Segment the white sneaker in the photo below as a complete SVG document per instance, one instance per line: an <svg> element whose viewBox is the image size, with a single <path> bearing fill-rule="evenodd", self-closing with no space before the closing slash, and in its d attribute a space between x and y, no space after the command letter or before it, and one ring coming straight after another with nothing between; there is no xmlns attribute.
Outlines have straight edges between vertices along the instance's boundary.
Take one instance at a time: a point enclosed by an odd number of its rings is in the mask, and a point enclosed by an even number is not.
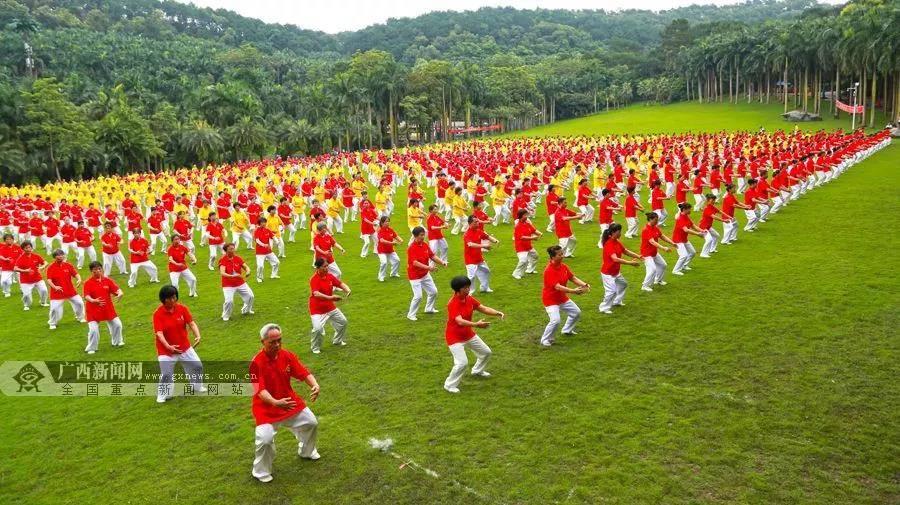
<svg viewBox="0 0 900 505"><path fill-rule="evenodd" d="M523 278L520 276L512 275L513 278L517 280L521 280Z"/></svg>
<svg viewBox="0 0 900 505"><path fill-rule="evenodd" d="M318 354L316 355L320 354L321 351L317 349L316 349L312 350L313 355L314 354Z"/></svg>
<svg viewBox="0 0 900 505"><path fill-rule="evenodd" d="M460 392L460 390L458 388L454 387L450 387L444 386L445 391L455 394Z"/></svg>
<svg viewBox="0 0 900 505"><path fill-rule="evenodd" d="M41 307L50 307L50 304L48 303L43 303L39 305L41 305Z"/></svg>
<svg viewBox="0 0 900 505"><path fill-rule="evenodd" d="M606 314L612 314L612 311L608 309L599 309L599 312Z"/></svg>
<svg viewBox="0 0 900 505"><path fill-rule="evenodd" d="M642 287L641 290L647 292L653 292L653 289L648 287Z"/></svg>
<svg viewBox="0 0 900 505"><path fill-rule="evenodd" d="M424 311L424 313L429 314L435 314L439 313L439 311L435 309L436 310L428 310Z"/></svg>
<svg viewBox="0 0 900 505"><path fill-rule="evenodd" d="M24 306L23 309L25 311L29 311L30 309L30 307L28 306Z"/></svg>
<svg viewBox="0 0 900 505"><path fill-rule="evenodd" d="M345 346L348 344L344 341L340 341L342 342L333 342L333 345L340 346Z"/></svg>
<svg viewBox="0 0 900 505"><path fill-rule="evenodd" d="M11 293L4 293L4 297L7 298L11 297Z"/></svg>
<svg viewBox="0 0 900 505"><path fill-rule="evenodd" d="M230 318L224 317L222 317L222 321L227 322L228 322Z"/></svg>
<svg viewBox="0 0 900 505"><path fill-rule="evenodd" d="M272 481L274 476L270 475L264 475L266 476L258 477L254 476L259 482L264 483L268 483Z"/></svg>
<svg viewBox="0 0 900 505"><path fill-rule="evenodd" d="M270 276L270 279L280 279L280 276L276 275L272 275L274 276Z"/></svg>
<svg viewBox="0 0 900 505"><path fill-rule="evenodd" d="M684 267L684 270L688 271L692 271L692 268L690 267Z"/></svg>
<svg viewBox="0 0 900 505"><path fill-rule="evenodd" d="M711 256L709 255L702 255L702 254L698 256L701 258L711 258Z"/></svg>
<svg viewBox="0 0 900 505"><path fill-rule="evenodd" d="M684 274L685 273L678 271L680 272L672 272L672 275L683 276Z"/></svg>
<svg viewBox="0 0 900 505"><path fill-rule="evenodd" d="M87 351L87 354L91 355L95 354L96 351L92 350L88 350L90 351Z"/></svg>
<svg viewBox="0 0 900 505"><path fill-rule="evenodd" d="M49 325L49 329L51 330L55 330L58 328L54 325Z"/></svg>
<svg viewBox="0 0 900 505"><path fill-rule="evenodd" d="M408 314L407 318L408 320L413 321L418 321L417 317L415 316L409 316Z"/></svg>
<svg viewBox="0 0 900 505"><path fill-rule="evenodd" d="M484 377L486 378L491 376L492 375L488 372L486 371L482 371L478 373L472 372L471 375L476 376Z"/></svg>
<svg viewBox="0 0 900 505"><path fill-rule="evenodd" d="M483 290L480 292L485 293L492 293L495 291L491 289L486 289L488 290Z"/></svg>
<svg viewBox="0 0 900 505"><path fill-rule="evenodd" d="M316 461L314 460L319 460L321 457L317 450L315 450L311 455L307 456L302 456L301 454L301 459L306 459ZM299 448L298 451L298 455L300 451L300 449Z"/></svg>
<svg viewBox="0 0 900 505"><path fill-rule="evenodd" d="M660 281L655 284L662 286L666 286L668 283L665 281Z"/></svg>

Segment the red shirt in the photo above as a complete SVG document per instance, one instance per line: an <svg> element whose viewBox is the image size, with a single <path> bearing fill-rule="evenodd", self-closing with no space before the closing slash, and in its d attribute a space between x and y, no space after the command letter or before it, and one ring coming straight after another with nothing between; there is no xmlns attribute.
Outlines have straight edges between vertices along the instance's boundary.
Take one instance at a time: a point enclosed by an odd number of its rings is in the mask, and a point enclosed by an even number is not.
<svg viewBox="0 0 900 505"><path fill-rule="evenodd" d="M624 247L618 239L610 238L603 244L603 261L601 269L601 273L603 274L615 276L620 273L621 264L612 259L613 254L622 259L624 252Z"/></svg>
<svg viewBox="0 0 900 505"><path fill-rule="evenodd" d="M427 232L427 238L430 240L438 240L444 238L442 227L446 222L438 214L430 214L426 220Z"/></svg>
<svg viewBox="0 0 900 505"><path fill-rule="evenodd" d="M651 210L656 211L660 210L664 208L664 203L665 192L658 187L655 187L651 192Z"/></svg>
<svg viewBox="0 0 900 505"><path fill-rule="evenodd" d="M676 218L672 238L674 243L686 243L688 240L688 235L684 228L691 228L694 224L687 215L679 213Z"/></svg>
<svg viewBox="0 0 900 505"><path fill-rule="evenodd" d="M570 209L566 208L558 208L554 215L555 233L558 238L567 238L573 235L571 228L571 221L564 218L567 217L576 215L576 213Z"/></svg>
<svg viewBox="0 0 900 505"><path fill-rule="evenodd" d="M230 257L226 255L221 258L218 263L220 267L225 267L225 272L229 274L243 274L242 268L245 263L241 257L237 255ZM227 277L223 276L221 279L221 283L222 287L238 287L245 284L244 276L238 277Z"/></svg>
<svg viewBox="0 0 900 505"><path fill-rule="evenodd" d="M464 252L464 261L466 265L476 265L484 262L483 253L483 249L479 247L471 247L469 243L476 243L481 244L484 240L488 240L488 235L479 227L471 227L463 234Z"/></svg>
<svg viewBox="0 0 900 505"><path fill-rule="evenodd" d="M69 244L75 242L75 236L76 228L71 224L64 224L61 229L62 242Z"/></svg>
<svg viewBox="0 0 900 505"><path fill-rule="evenodd" d="M223 225L219 222L211 222L207 225L206 229L209 237L208 240L209 245L222 245L224 242L224 229Z"/></svg>
<svg viewBox="0 0 900 505"><path fill-rule="evenodd" d="M179 219L181 220L176 220L173 226L175 232L179 235L182 240L190 240L192 237L192 231L193 225L188 221L184 219Z"/></svg>
<svg viewBox="0 0 900 505"><path fill-rule="evenodd" d="M748 187L744 193L744 204L748 206L753 210L756 206L756 200L757 194L755 188Z"/></svg>
<svg viewBox="0 0 900 505"><path fill-rule="evenodd" d="M153 315L153 326L154 332L162 332L167 342L172 346L177 346L183 352L192 346L188 338L187 326L193 319L191 314L187 307L177 302L170 312L163 304L159 306ZM172 356L174 353L166 349L157 337L155 340L158 355L165 355Z"/></svg>
<svg viewBox="0 0 900 505"><path fill-rule="evenodd" d="M414 266L414 262L417 261L424 265L428 265L430 260L435 256L433 252L430 248L427 242L419 242L413 241L407 251L407 272L409 280L417 280L423 278L431 272L429 270Z"/></svg>
<svg viewBox="0 0 900 505"><path fill-rule="evenodd" d="M588 205L589 198L593 196L592 190L586 185L579 187L576 200L576 204L578 207Z"/></svg>
<svg viewBox="0 0 900 505"><path fill-rule="evenodd" d="M315 259L322 258L329 264L333 263L334 259L332 249L336 242L334 238L330 234L324 233L326 234L316 234L313 240L314 247L324 252L324 254L318 251L315 251Z"/></svg>
<svg viewBox="0 0 900 505"><path fill-rule="evenodd" d="M89 208L89 209L85 211L84 216L87 221L88 226L93 227L97 227L101 225L101 219L102 213L97 209L93 209Z"/></svg>
<svg viewBox="0 0 900 505"><path fill-rule="evenodd" d="M165 217L160 213L154 213L147 219L149 230L151 234L157 234L162 232L162 223Z"/></svg>
<svg viewBox="0 0 900 505"><path fill-rule="evenodd" d="M120 252L119 245L121 241L121 237L116 233L111 231L105 233L101 236L102 250L103 253L110 254L112 255Z"/></svg>
<svg viewBox="0 0 900 505"><path fill-rule="evenodd" d="M565 292L554 289L557 284L564 286L575 277L565 263L555 264L551 261L545 269L543 278L542 301L544 306L550 306L563 304L570 299Z"/></svg>
<svg viewBox="0 0 900 505"><path fill-rule="evenodd" d="M662 233L658 226L654 226L649 224L644 227L641 233L641 246L640 253L642 257L654 257L657 255L658 251L657 247L650 244L650 240L655 240L658 244Z"/></svg>
<svg viewBox="0 0 900 505"><path fill-rule="evenodd" d="M83 284L83 295L95 299L100 299L105 302L103 306L90 302L85 299L86 317L87 321L92 322L109 321L118 317L112 301L112 295L119 292L120 288L113 280L107 277L102 277L98 279L91 277Z"/></svg>
<svg viewBox="0 0 900 505"><path fill-rule="evenodd" d="M625 205L625 218L636 218L636 208L637 202L633 194L631 194L626 196Z"/></svg>
<svg viewBox="0 0 900 505"><path fill-rule="evenodd" d="M149 257L149 247L150 245L148 240L140 236L136 236L129 244L129 249L133 251L138 251L138 253L130 253L130 261L132 264L137 263L142 263L148 261Z"/></svg>
<svg viewBox="0 0 900 505"><path fill-rule="evenodd" d="M723 203L722 212L726 215L733 218L734 216L735 207L736 199L734 195L728 192L723 199Z"/></svg>
<svg viewBox="0 0 900 505"><path fill-rule="evenodd" d="M273 232L264 227L258 227L254 233L255 255L266 255L271 253L270 241L274 236ZM260 241L263 245L260 245Z"/></svg>
<svg viewBox="0 0 900 505"><path fill-rule="evenodd" d="M93 236L93 232L87 228L78 228L75 233L76 246L83 248L92 246Z"/></svg>
<svg viewBox="0 0 900 505"><path fill-rule="evenodd" d="M611 224L613 221L613 210L619 207L617 204L609 195L601 200L599 207L599 217L598 222L602 224Z"/></svg>
<svg viewBox="0 0 900 505"><path fill-rule="evenodd" d="M699 228L703 230L708 230L713 224L713 216L718 214L719 210L715 206L711 204L707 204L703 210L701 219L699 223Z"/></svg>
<svg viewBox="0 0 900 505"><path fill-rule="evenodd" d="M170 259L180 264L180 266L176 266L172 262L168 262L168 272L180 272L188 269L186 262L186 256L189 251L184 245L179 244L177 245L173 245L168 248L167 253Z"/></svg>
<svg viewBox="0 0 900 505"><path fill-rule="evenodd" d="M516 252L526 252L533 249L532 243L532 239L523 239L523 237L532 236L536 232L536 228L531 223L526 220L522 220L517 222L514 229L514 246Z"/></svg>
<svg viewBox="0 0 900 505"><path fill-rule="evenodd" d="M27 254L23 252L15 261L15 268L26 269L29 271L19 273L19 280L20 284L31 284L42 280L43 278L39 270L46 262L43 257L32 252Z"/></svg>
<svg viewBox="0 0 900 505"><path fill-rule="evenodd" d="M4 243L0 243L0 257L7 259L0 259L0 270L5 271L12 271L15 263L18 258L22 253L21 248L16 244L12 244L8 245Z"/></svg>
<svg viewBox="0 0 900 505"><path fill-rule="evenodd" d="M340 287L341 281L331 273L327 273L321 276L317 271L310 279L310 288L309 309L310 315L325 314L336 309L335 301L319 299L311 294L317 291L326 295L332 295L335 287Z"/></svg>
<svg viewBox="0 0 900 505"><path fill-rule="evenodd" d="M50 300L61 300L70 298L76 296L77 292L73 284L73 280L78 274L74 266L64 260L61 264L55 261L50 264L47 270L47 279L58 287L62 288L62 292L54 289L50 288Z"/></svg>
<svg viewBox="0 0 900 505"><path fill-rule="evenodd" d="M252 399L252 412L257 425L279 422L291 417L306 408L305 402L293 389L291 385L291 377L304 381L310 373L294 354L281 348L274 358L270 358L265 351L260 351L253 359L250 364L249 370L254 389L254 395ZM277 399L290 397L295 403L294 409L285 409L265 403L259 396L261 390L267 391L272 397Z"/></svg>
<svg viewBox="0 0 900 505"><path fill-rule="evenodd" d="M448 314L448 319L445 332L445 339L448 346L458 343L466 342L476 335L473 327L459 325L455 320L458 315L465 319L471 321L474 310L481 305L479 301L470 295L463 298L459 294L454 294L450 299L447 306Z"/></svg>
<svg viewBox="0 0 900 505"><path fill-rule="evenodd" d="M377 244L376 249L378 254L389 254L394 252L394 245L392 241L397 237L396 232L388 226L380 227L377 234ZM381 241L388 241L392 243L387 244Z"/></svg>

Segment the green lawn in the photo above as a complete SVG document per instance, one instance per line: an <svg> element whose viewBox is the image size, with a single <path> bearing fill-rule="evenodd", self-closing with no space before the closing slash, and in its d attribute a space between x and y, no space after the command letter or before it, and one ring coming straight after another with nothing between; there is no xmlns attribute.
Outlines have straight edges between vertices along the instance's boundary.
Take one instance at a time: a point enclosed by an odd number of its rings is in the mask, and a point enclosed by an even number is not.
<svg viewBox="0 0 900 505"><path fill-rule="evenodd" d="M630 285L625 307L608 317L595 311L603 288L576 299L584 311L579 334L546 351L536 345L545 321L537 275L518 282L509 276L515 262L508 225L496 233L505 242L489 256L495 292L479 299L508 313L507 320L479 333L494 351L489 380L464 378L459 396L445 393L440 387L452 363L443 340L444 314L409 322L403 317L411 294L406 280L376 283L377 259L360 260L355 232L339 238L351 253L337 259L355 293L343 308L350 321L348 346L313 356L308 347L307 282L310 272L307 236L289 247L280 280L256 285L257 315L220 321L221 292L213 273L199 267L200 299L187 299L205 336L198 352L204 360L247 360L258 351L258 327L270 320L284 325L285 342L318 377L323 393L312 407L320 419L320 462L299 461L290 432L279 435L274 482L265 486L252 479L253 427L248 398L177 398L161 407L148 398L0 398L0 503L589 503L897 503L900 498L900 445L898 367L900 288L897 232L900 146L894 145L793 204L752 234L743 233L711 260L695 259L693 271L650 294L638 291L644 268L624 270ZM679 104L661 107L638 106L525 132L544 135L782 127L778 107ZM84 360L85 329L67 317L56 332L47 332L44 308L24 314L16 297L1 301L0 358L4 360ZM128 289L120 308L127 346L112 351L104 328L98 359L155 360L150 320L157 288L143 281L137 289ZM569 262L575 273L600 286L596 224L579 226L577 258ZM451 240L451 268L437 274L441 310L449 297L448 279L460 272L461 244ZM396 453L439 474L437 478L367 446L369 437L394 438Z"/></svg>

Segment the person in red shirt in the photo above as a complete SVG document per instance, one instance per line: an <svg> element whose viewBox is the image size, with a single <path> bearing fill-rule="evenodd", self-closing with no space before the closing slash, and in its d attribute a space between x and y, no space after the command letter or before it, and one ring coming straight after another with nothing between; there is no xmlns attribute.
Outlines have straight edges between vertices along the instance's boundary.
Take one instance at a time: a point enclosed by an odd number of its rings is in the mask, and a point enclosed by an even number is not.
<svg viewBox="0 0 900 505"><path fill-rule="evenodd" d="M413 241L409 246L407 252L408 261L407 268L407 274L413 293L413 297L406 317L412 321L417 321L417 314L422 298L423 290L426 294L425 313L429 314L438 313L434 306L438 290L430 273L437 269L437 264L447 266L446 262L437 256L426 241L426 230L420 226L412 230Z"/></svg>
<svg viewBox="0 0 900 505"><path fill-rule="evenodd" d="M143 224L143 217L139 211L135 209L129 209L125 211L127 227L128 237L129 240L137 234L141 233Z"/></svg>
<svg viewBox="0 0 900 505"><path fill-rule="evenodd" d="M5 298L11 297L11 289L16 277L14 267L16 261L23 251L17 243L16 245L14 236L10 233L3 234L3 242L0 246L0 288Z"/></svg>
<svg viewBox="0 0 900 505"><path fill-rule="evenodd" d="M540 238L543 234L538 231L529 218L530 214L528 210L524 209L519 209L517 216L516 224L514 228L514 245L518 260L517 264L512 274L513 279L521 280L524 274L536 274L537 253L534 248L532 242Z"/></svg>
<svg viewBox="0 0 900 505"><path fill-rule="evenodd" d="M590 291L590 285L575 276L564 262L564 249L557 244L547 249L550 259L543 275L542 301L550 320L545 328L540 341L540 346L551 347L555 341L556 332L561 322L561 312L566 314L567 318L562 330L563 335L576 335L575 326L580 318L581 310L567 295L572 294L580 295ZM569 281L576 285L575 289L567 286Z"/></svg>
<svg viewBox="0 0 900 505"><path fill-rule="evenodd" d="M691 205L688 203L679 204L679 212L676 218L672 238L677 250L679 256L673 268L673 275L684 275L684 270L691 271L689 264L697 252L688 239L689 235L703 236L703 232L696 228L689 216L691 211Z"/></svg>
<svg viewBox="0 0 900 505"><path fill-rule="evenodd" d="M115 229L113 222L107 221L104 225L104 233L100 236L104 271L104 275L109 276L113 266L116 266L120 275L127 275L125 258L120 250L120 245L122 238Z"/></svg>
<svg viewBox="0 0 900 505"><path fill-rule="evenodd" d="M706 204L702 212L702 217L699 224L699 229L705 233L704 237L705 239L700 256L702 258L710 258L712 253L716 253L718 244L721 236L713 226L715 220L726 222L731 219L724 215L715 205L717 197L711 193L706 195Z"/></svg>
<svg viewBox="0 0 900 505"><path fill-rule="evenodd" d="M222 321L229 321L233 308L233 301L235 294L239 295L243 302L241 315L254 314L253 307L255 297L253 292L244 279L250 275L250 269L241 257L235 254L237 244L229 243L224 246L224 256L219 260L218 265L224 297L222 316Z"/></svg>
<svg viewBox="0 0 900 505"><path fill-rule="evenodd" d="M726 184L725 188L726 192L723 200L722 209L723 214L730 219L723 222L723 238L721 243L726 245L731 244L737 240L737 231L738 225L735 216L735 209L738 208L746 210L750 209L750 207L739 202L735 196L735 189L733 184Z"/></svg>
<svg viewBox="0 0 900 505"><path fill-rule="evenodd" d="M603 233L601 240L603 248L603 260L601 268L601 276L605 293L602 301L598 308L601 313L612 314L612 306L624 306L624 298L628 283L620 272L622 264L638 267L640 263L640 255L624 247L620 240L622 227L617 223L612 223ZM635 260L627 260L626 256L633 258Z"/></svg>
<svg viewBox="0 0 900 505"><path fill-rule="evenodd" d="M486 233L483 228L473 216L469 216L468 221L469 227L463 235L464 257L464 261L468 277L474 281L477 277L482 293L490 293L494 291L490 288L490 270L483 256L483 251L491 249L491 244L500 243L496 238Z"/></svg>
<svg viewBox="0 0 900 505"><path fill-rule="evenodd" d="M188 286L190 297L197 297L197 281L196 277L190 269L186 260L190 259L192 264L196 264L197 260L192 252L182 244L181 237L177 234L173 234L171 246L167 249L169 278L171 285L177 288L179 284L179 280L183 278Z"/></svg>
<svg viewBox="0 0 900 505"><path fill-rule="evenodd" d="M32 301L32 293L35 288L37 290L40 298L40 305L43 307L49 307L48 295L49 294L41 273L41 269L47 264L44 258L37 254L33 253L33 244L29 241L25 241L20 244L22 252L16 259L14 265L14 271L19 274L19 282L22 293L22 299L25 311L29 311Z"/></svg>
<svg viewBox="0 0 900 505"><path fill-rule="evenodd" d="M195 349L201 342L200 331L188 308L178 302L178 290L175 286L167 285L161 288L159 294L160 305L152 316L153 327L160 371L160 378L157 391L157 403L163 403L174 396L174 370L176 363L181 362L185 376L190 378L196 392L207 392L202 380L203 372L203 365ZM194 336L193 343L188 338L188 327Z"/></svg>
<svg viewBox="0 0 900 505"><path fill-rule="evenodd" d="M744 208L747 221L743 230L746 232L754 232L759 222L759 215L756 210L757 205L762 201L757 194L757 180L752 178L747 181L748 186L744 192Z"/></svg>
<svg viewBox="0 0 900 505"><path fill-rule="evenodd" d="M256 222L257 224L254 234L255 255L256 263L256 279L257 283L263 283L265 261L268 261L271 268L270 279L279 279L278 270L279 272L280 261L274 253L273 249L274 233L266 227L266 217L259 217Z"/></svg>
<svg viewBox="0 0 900 505"><path fill-rule="evenodd" d="M665 242L673 246L676 244L668 237L664 235L659 227L659 215L652 211L646 214L647 222L641 234L641 243L640 252L644 262L646 271L645 277L642 284L642 291L653 292L652 285L659 285L663 286L667 284L664 280L665 271L667 267L667 263L658 252L658 248L668 253L672 249L662 244Z"/></svg>
<svg viewBox="0 0 900 505"><path fill-rule="evenodd" d="M67 262L65 252L60 249L53 251L53 261L47 266L46 275L46 282L49 287L50 305L48 325L50 330L55 330L63 315L63 302L68 302L72 308L76 319L80 322L85 322L84 317L85 308L83 299L78 294L77 289L81 284L82 280L76 269L71 263Z"/></svg>
<svg viewBox="0 0 900 505"><path fill-rule="evenodd" d="M434 204L429 207L429 214L426 221L428 244L433 253L446 264L448 263L448 245L442 231L448 227L443 217L439 214L439 206Z"/></svg>
<svg viewBox="0 0 900 505"><path fill-rule="evenodd" d="M149 258L150 256L151 246L149 241L143 237L142 232L137 231L133 236L129 243L128 247L130 255L130 273L128 281L128 288L134 288L137 284L138 272L142 269L146 270L150 278L150 283L158 283L158 268Z"/></svg>
<svg viewBox="0 0 900 505"><path fill-rule="evenodd" d="M558 197L557 204L557 209L552 219L554 226L554 231L559 241L559 245L563 248L565 257L573 257L577 241L571 229L571 221L582 218L584 216L567 208L567 199L564 197Z"/></svg>
<svg viewBox="0 0 900 505"><path fill-rule="evenodd" d="M378 214L373 205L368 200L366 196L367 192L363 190L363 196L359 203L360 211L360 236L363 242L360 257L364 258L368 256L370 245L374 250L377 246L377 235L376 230L378 223Z"/></svg>
<svg viewBox="0 0 900 505"><path fill-rule="evenodd" d="M222 251L222 247L225 242L225 231L224 227L218 218L216 214L210 214L208 223L206 227L206 232L209 249L209 254L208 267L211 271L215 270L216 260Z"/></svg>
<svg viewBox="0 0 900 505"><path fill-rule="evenodd" d="M89 265L90 276L83 286L82 291L85 303L86 315L88 326L88 341L85 351L89 354L94 354L98 349L100 333L99 322L106 322L111 338L112 347L124 346L122 331L123 325L115 310L114 303L119 301L123 295L122 291L112 279L103 275L102 263L93 260Z"/></svg>
<svg viewBox="0 0 900 505"><path fill-rule="evenodd" d="M61 248L68 257L69 251L76 252L75 239L75 233L77 229L72 222L70 217L66 216L63 220L63 223L60 229L61 244Z"/></svg>
<svg viewBox="0 0 900 505"><path fill-rule="evenodd" d="M548 216L548 225L546 229L547 234L553 232L555 228L555 214L558 209L558 201L560 197L555 190L556 185L550 184L547 187L547 193L545 203Z"/></svg>
<svg viewBox="0 0 900 505"><path fill-rule="evenodd" d="M658 215L658 227L664 227L668 213L665 207L665 200L671 199L672 197L661 189L661 184L658 180L651 183L651 190L650 195L651 211Z"/></svg>
<svg viewBox="0 0 900 505"><path fill-rule="evenodd" d="M165 250L168 244L168 239L166 236L166 229L167 227L165 214L163 209L159 207L153 207L147 220L147 224L150 240L150 254L155 256L157 249L157 243L160 243L160 250Z"/></svg>
<svg viewBox="0 0 900 505"><path fill-rule="evenodd" d="M379 259L378 282L384 282L390 265L390 277L399 277L399 266L400 262L399 257L394 249L395 245L402 244L402 238L391 228L389 216L382 216L379 221L379 228L377 234L378 240L376 250Z"/></svg>
<svg viewBox="0 0 900 505"><path fill-rule="evenodd" d="M328 271L328 264L324 258L319 258L314 261L316 270L310 280L310 287L309 310L312 324L311 341L311 349L314 354L319 354L324 336L326 323L330 323L335 332L332 341L333 345L346 346L345 339L346 335L347 319L340 309L336 307L335 302L343 300L341 296L333 294L335 288L342 290L346 299L351 295L350 289L345 283Z"/></svg>
<svg viewBox="0 0 900 505"><path fill-rule="evenodd" d="M193 243L193 231L194 225L188 220L184 211L177 213L173 228L174 233L178 235L184 247L188 248L192 253L195 247Z"/></svg>
<svg viewBox="0 0 900 505"><path fill-rule="evenodd" d="M97 256L93 244L94 232L82 222L78 222L75 237L76 267L80 270L83 266L86 255L90 263L97 260Z"/></svg>
<svg viewBox="0 0 900 505"><path fill-rule="evenodd" d="M637 236L638 227L637 216L637 211L643 211L644 207L639 203L638 198L635 196L636 186L629 186L626 188L625 209L625 214L627 229L624 235L627 238L633 238Z"/></svg>
<svg viewBox="0 0 900 505"><path fill-rule="evenodd" d="M260 331L262 349L251 361L249 369L253 390L251 409L255 422L255 454L251 475L263 483L271 482L275 449L274 440L278 428L283 426L292 431L298 442L298 453L302 459L315 460L321 459L317 449L317 432L318 422L315 415L291 386L291 378L305 382L310 388L309 402L315 402L320 392L320 387L315 378L293 353L282 348L282 331L279 325L269 322Z"/></svg>
<svg viewBox="0 0 900 505"><path fill-rule="evenodd" d="M86 221L86 226L91 230L92 234L97 234L101 232L102 228L102 212L98 209L95 208L93 203L89 203L87 211L85 209L84 217Z"/></svg>
<svg viewBox="0 0 900 505"><path fill-rule="evenodd" d="M601 192L602 198L599 205L599 214L598 221L600 226L601 234L613 223L613 217L614 213L619 212L621 208L615 198L615 193L608 189L603 189ZM598 247L602 249L602 242L598 240Z"/></svg>
<svg viewBox="0 0 900 505"><path fill-rule="evenodd" d="M476 334L474 328L488 328L490 323L482 319L474 320L473 315L475 311L491 316L496 316L502 320L506 315L502 312L483 305L476 299L469 295L472 285L472 281L469 277L457 276L451 279L450 285L454 292L449 301L447 307L448 317L445 332L445 340L453 359L453 366L442 387L449 393L459 393L459 384L468 365L467 348L472 350L476 357L476 361L471 371L472 376L489 377L491 375L485 369L492 352L485 342Z"/></svg>
<svg viewBox="0 0 900 505"><path fill-rule="evenodd" d="M327 261L328 269L335 277L340 278L342 273L334 258L334 248L338 248L345 255L345 250L334 238L330 232L325 222L319 222L316 226L316 234L314 235L312 243L314 251L314 260L321 258Z"/></svg>
<svg viewBox="0 0 900 505"><path fill-rule="evenodd" d="M45 212L44 225L44 231L43 242L46 251L50 251L54 245L54 241L61 241L61 238L59 234L60 228L60 221L54 216L52 211L49 210Z"/></svg>
<svg viewBox="0 0 900 505"><path fill-rule="evenodd" d="M579 222L582 224L592 221L594 213L594 209L590 202L593 197L593 192L589 186L587 179L581 179L577 188L576 201L576 205L579 210L582 217Z"/></svg>

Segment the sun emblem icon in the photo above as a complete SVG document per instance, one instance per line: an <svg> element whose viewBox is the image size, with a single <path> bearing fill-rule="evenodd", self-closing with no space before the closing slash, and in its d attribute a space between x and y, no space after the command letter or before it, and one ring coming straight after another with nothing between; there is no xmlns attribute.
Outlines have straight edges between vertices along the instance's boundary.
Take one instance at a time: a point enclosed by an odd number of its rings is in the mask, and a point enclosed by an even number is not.
<svg viewBox="0 0 900 505"><path fill-rule="evenodd" d="M29 363L24 365L13 378L19 385L17 392L31 392L29 391L40 392L38 382L45 377L38 369Z"/></svg>

